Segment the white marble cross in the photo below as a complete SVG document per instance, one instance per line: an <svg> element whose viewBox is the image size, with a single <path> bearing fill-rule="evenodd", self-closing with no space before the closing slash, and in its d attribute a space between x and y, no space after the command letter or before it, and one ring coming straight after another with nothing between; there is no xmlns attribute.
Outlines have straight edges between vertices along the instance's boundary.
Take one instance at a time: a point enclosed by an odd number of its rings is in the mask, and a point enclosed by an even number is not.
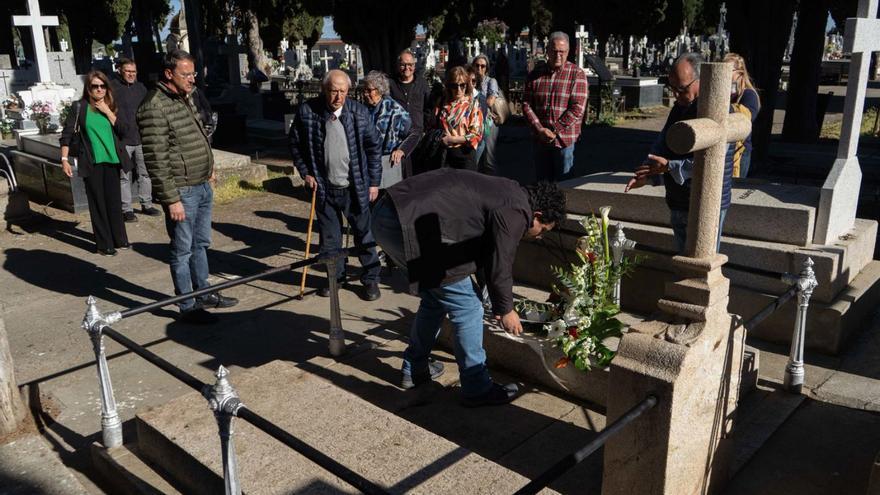
<svg viewBox="0 0 880 495"><path fill-rule="evenodd" d="M876 19L878 4L878 0L860 0L857 11L857 17L846 20L844 52L851 52L849 76L844 106L844 113L837 157L831 170L822 187L813 242L817 244L831 244L853 227L858 203L859 192L862 175L856 154L861 127L871 53L880 50L880 19Z"/></svg>
<svg viewBox="0 0 880 495"><path fill-rule="evenodd" d="M583 60L584 48L584 44L588 41L589 33L585 31L583 25L579 25L579 28L575 35L577 42L577 65L582 68L584 67Z"/></svg>
<svg viewBox="0 0 880 495"><path fill-rule="evenodd" d="M319 58L324 62L325 68L325 73L330 71L329 70L329 61L334 59L333 58L329 53L329 52L325 51L323 56Z"/></svg>
<svg viewBox="0 0 880 495"><path fill-rule="evenodd" d="M59 26L58 16L45 16L41 15L39 4L38 0L28 0L27 6L29 14L25 16L19 15L12 16L14 26L22 26L31 28L39 77L39 82L51 82L46 46L43 28L49 26Z"/></svg>

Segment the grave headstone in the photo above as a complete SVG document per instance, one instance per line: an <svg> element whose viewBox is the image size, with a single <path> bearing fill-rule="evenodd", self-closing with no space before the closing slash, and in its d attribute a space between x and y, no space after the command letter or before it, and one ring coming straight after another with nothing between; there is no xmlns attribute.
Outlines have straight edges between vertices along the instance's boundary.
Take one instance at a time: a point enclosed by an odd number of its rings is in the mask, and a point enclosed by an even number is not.
<svg viewBox="0 0 880 495"><path fill-rule="evenodd" d="M78 93L82 92L83 86L82 76L77 76L73 52L49 52L51 81L59 85L72 88Z"/></svg>
<svg viewBox="0 0 880 495"><path fill-rule="evenodd" d="M822 187L814 240L815 244L831 244L854 226L862 175L858 159L856 155L861 127L871 53L880 45L880 20L875 18L879 0L859 0L857 17L847 19L844 50L851 53L850 69L844 107L844 114L837 156L831 171Z"/></svg>

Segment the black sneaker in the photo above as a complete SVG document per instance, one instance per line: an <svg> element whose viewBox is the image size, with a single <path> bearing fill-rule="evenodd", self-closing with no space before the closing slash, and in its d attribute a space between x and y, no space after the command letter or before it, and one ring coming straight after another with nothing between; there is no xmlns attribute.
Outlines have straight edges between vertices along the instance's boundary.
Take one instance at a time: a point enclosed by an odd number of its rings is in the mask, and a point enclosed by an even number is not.
<svg viewBox="0 0 880 495"><path fill-rule="evenodd" d="M466 407L479 407L497 405L501 405L509 403L518 395L518 386L513 383L502 385L493 382L492 386L486 394L471 398L463 398L461 404Z"/></svg>
<svg viewBox="0 0 880 495"><path fill-rule="evenodd" d="M110 248L105 250L99 249L97 250L98 254L102 255L103 256L115 256L117 253L116 249L112 248Z"/></svg>
<svg viewBox="0 0 880 495"><path fill-rule="evenodd" d="M219 293L213 293L198 298L197 302L197 306L201 308L227 308L232 307L238 304L239 300L235 298L223 296Z"/></svg>
<svg viewBox="0 0 880 495"><path fill-rule="evenodd" d="M116 247L116 249L121 250L129 250L131 249L131 245L130 243L126 243L122 245Z"/></svg>
<svg viewBox="0 0 880 495"><path fill-rule="evenodd" d="M381 296L381 292L379 288L378 283L374 282L373 283L369 283L364 286L364 290L363 292L362 299L366 301L373 301L378 300Z"/></svg>
<svg viewBox="0 0 880 495"><path fill-rule="evenodd" d="M138 221L138 220L133 211L123 212L123 218L126 223L133 223Z"/></svg>
<svg viewBox="0 0 880 495"><path fill-rule="evenodd" d="M215 324L219 320L217 316L201 308L197 307L196 308L185 312L181 313L179 320L185 323L197 325L202 325Z"/></svg>
<svg viewBox="0 0 880 495"><path fill-rule="evenodd" d="M414 376L406 372L402 372L401 388L408 390L427 382L438 378L443 375L445 369L442 363L430 360L428 364L428 369L430 373L426 372L418 373Z"/></svg>
<svg viewBox="0 0 880 495"><path fill-rule="evenodd" d="M161 211L156 208L152 206L148 206L150 207L142 207L141 212L143 214L149 216L161 216Z"/></svg>

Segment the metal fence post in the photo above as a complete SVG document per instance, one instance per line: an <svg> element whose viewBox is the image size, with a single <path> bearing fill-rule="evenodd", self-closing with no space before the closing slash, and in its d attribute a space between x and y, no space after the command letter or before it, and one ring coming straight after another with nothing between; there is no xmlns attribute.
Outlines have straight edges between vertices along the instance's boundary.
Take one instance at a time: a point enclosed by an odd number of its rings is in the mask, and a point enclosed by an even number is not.
<svg viewBox="0 0 880 495"><path fill-rule="evenodd" d="M330 253L326 261L327 267L327 273L330 291L330 319L329 342L329 351L332 357L337 357L345 353L345 346L344 333L342 329L338 288L338 282L336 278L336 267L339 260L340 253Z"/></svg>
<svg viewBox="0 0 880 495"><path fill-rule="evenodd" d="M792 339L789 359L784 373L784 385L789 392L801 394L804 381L804 365L803 361L805 334L809 301L813 291L818 285L813 269L814 262L809 257L804 261L802 270L797 278L798 310Z"/></svg>
<svg viewBox="0 0 880 495"><path fill-rule="evenodd" d="M233 439L233 418L243 405L236 392L227 379L229 372L222 364L215 374L216 380L214 385L205 387L202 394L209 400L209 406L214 412L218 425L221 444L222 459L224 475L225 495L241 495L241 488L238 473L237 457L235 451Z"/></svg>
<svg viewBox="0 0 880 495"><path fill-rule="evenodd" d="M102 402L101 422L102 432L102 441L105 448L120 447L123 443L121 421L118 414L108 367L105 354L105 347L103 341L103 328L121 320L120 313L114 312L104 316L97 310L95 297L89 296L87 300L87 309L81 325L88 333L92 342L95 355Z"/></svg>
<svg viewBox="0 0 880 495"><path fill-rule="evenodd" d="M619 266L623 258L625 250L631 249L635 246L635 242L626 238L624 230L621 224L617 222L615 235L610 244L612 253L612 263L615 267ZM612 297L615 305L620 306L621 292L621 279L619 276L614 285Z"/></svg>

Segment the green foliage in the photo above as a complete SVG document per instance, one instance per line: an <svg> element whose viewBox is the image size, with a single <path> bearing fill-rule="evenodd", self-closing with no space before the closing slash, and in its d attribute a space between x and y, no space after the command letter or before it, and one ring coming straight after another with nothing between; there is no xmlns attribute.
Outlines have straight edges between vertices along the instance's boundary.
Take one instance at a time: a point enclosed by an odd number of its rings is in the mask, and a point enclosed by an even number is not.
<svg viewBox="0 0 880 495"><path fill-rule="evenodd" d="M544 326L548 337L566 356L556 365L562 367L571 362L580 370L589 370L595 365L603 367L609 364L614 354L605 344L605 340L621 335L623 324L614 317L620 310L614 299L614 290L620 279L631 272L638 260L623 257L617 264L613 260L608 231L610 207L602 207L602 218L590 217L581 222L587 233L578 240L576 251L579 260L566 267L551 267L558 282L552 289L562 301L551 313L549 320Z"/></svg>
<svg viewBox="0 0 880 495"><path fill-rule="evenodd" d="M473 36L477 39L485 39L490 43L500 43L504 41L508 27L504 22L498 19L491 19L479 22L473 32Z"/></svg>

